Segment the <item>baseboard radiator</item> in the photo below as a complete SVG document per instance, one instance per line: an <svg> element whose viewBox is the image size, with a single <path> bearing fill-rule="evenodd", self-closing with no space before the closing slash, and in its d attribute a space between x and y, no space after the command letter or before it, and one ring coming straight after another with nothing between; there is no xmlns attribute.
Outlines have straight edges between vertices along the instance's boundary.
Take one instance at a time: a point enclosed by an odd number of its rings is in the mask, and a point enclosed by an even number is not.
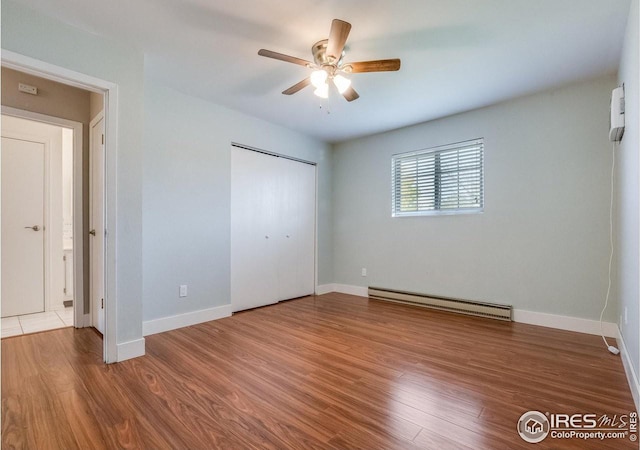
<svg viewBox="0 0 640 450"><path fill-rule="evenodd" d="M368 294L369 298L379 300L416 305L440 310L507 321L512 321L512 306L451 298L401 291L372 287L368 287Z"/></svg>

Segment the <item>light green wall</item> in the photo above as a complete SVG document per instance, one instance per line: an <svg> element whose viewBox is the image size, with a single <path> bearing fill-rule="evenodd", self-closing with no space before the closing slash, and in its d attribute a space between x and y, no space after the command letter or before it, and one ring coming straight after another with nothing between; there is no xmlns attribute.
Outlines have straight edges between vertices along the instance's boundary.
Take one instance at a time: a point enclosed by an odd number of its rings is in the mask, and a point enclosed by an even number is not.
<svg viewBox="0 0 640 450"><path fill-rule="evenodd" d="M614 77L599 79L406 128L339 144L334 151L334 238L335 282L348 285L384 287L439 295L509 304L519 309L593 319L598 319L607 286L610 147L607 136L610 91L617 84ZM485 139L485 208L482 214L391 218L391 155L480 137ZM615 319L617 307L613 304L605 318L610 321ZM368 277L361 277L361 268L368 268Z"/></svg>

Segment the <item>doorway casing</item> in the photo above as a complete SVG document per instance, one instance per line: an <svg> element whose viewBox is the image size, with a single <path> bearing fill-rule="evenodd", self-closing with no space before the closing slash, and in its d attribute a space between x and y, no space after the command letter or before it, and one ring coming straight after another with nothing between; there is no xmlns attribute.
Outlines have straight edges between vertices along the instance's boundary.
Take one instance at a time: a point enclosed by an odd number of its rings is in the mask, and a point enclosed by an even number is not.
<svg viewBox="0 0 640 450"><path fill-rule="evenodd" d="M118 362L117 334L117 272L116 268L117 216L117 184L116 186L118 136L117 131L117 116L118 88L117 84L110 82L3 49L1 58L2 66L75 87L104 95L105 137L105 257L104 265L105 295L105 329L103 343L103 358L106 363ZM81 223L80 228L76 229L78 214L74 214L74 236L82 236L83 232ZM74 197L74 213L78 206ZM74 179L77 172L74 166Z"/></svg>

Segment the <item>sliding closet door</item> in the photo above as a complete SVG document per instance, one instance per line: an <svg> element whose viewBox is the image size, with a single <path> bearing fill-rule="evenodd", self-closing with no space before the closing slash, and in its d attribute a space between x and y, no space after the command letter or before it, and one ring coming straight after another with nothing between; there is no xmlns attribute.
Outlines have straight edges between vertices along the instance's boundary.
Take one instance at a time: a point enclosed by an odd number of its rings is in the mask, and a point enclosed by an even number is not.
<svg viewBox="0 0 640 450"><path fill-rule="evenodd" d="M315 166L285 159L279 158L279 172L280 208L278 229L280 232L278 250L278 275L279 299L283 300L314 294L315 277Z"/></svg>
<svg viewBox="0 0 640 450"><path fill-rule="evenodd" d="M232 148L231 166L231 293L233 310L238 311L278 302L277 268L273 261L277 213L275 204L278 194L278 180L273 176L277 169L277 158L247 150Z"/></svg>
<svg viewBox="0 0 640 450"><path fill-rule="evenodd" d="M231 192L231 284L232 306L235 311L271 304L278 301L313 294L315 284L315 166L282 158L234 147L232 151Z"/></svg>

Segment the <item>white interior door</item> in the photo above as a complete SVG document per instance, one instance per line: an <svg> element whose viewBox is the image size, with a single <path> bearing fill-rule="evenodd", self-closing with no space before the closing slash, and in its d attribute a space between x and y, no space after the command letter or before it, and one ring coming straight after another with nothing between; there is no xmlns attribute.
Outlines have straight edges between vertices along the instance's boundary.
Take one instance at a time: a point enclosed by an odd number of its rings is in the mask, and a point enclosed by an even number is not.
<svg viewBox="0 0 640 450"><path fill-rule="evenodd" d="M2 317L34 313L44 311L44 241L45 147L42 143L2 136L1 159L2 221L1 225L2 253L1 257L2 285Z"/></svg>
<svg viewBox="0 0 640 450"><path fill-rule="evenodd" d="M105 171L104 132L104 120L102 116L91 123L90 134L90 300L92 324L100 333L104 334L104 255L105 243L104 220L104 175Z"/></svg>

